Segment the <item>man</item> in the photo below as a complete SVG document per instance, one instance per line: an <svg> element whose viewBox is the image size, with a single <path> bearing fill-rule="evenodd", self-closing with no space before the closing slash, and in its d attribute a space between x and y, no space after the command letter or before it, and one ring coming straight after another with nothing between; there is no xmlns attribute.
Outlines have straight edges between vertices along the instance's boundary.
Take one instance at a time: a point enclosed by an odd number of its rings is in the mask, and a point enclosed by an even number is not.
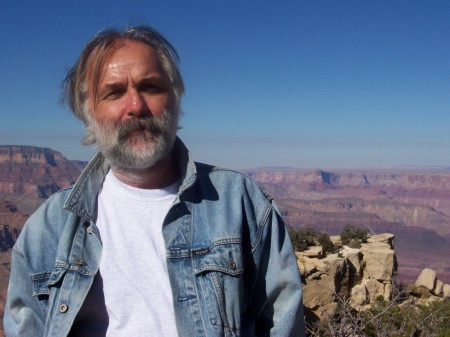
<svg viewBox="0 0 450 337"><path fill-rule="evenodd" d="M64 95L75 115L85 123L88 132L84 144L96 143L100 152L88 165L74 186L54 194L30 217L13 249L11 275L4 321L7 336L259 336L300 336L304 334L301 282L295 257L284 225L274 204L251 179L240 173L193 162L186 148L176 134L184 85L178 67L178 55L166 39L150 27L140 26L119 31L109 30L100 33L89 42L65 80Z"/></svg>

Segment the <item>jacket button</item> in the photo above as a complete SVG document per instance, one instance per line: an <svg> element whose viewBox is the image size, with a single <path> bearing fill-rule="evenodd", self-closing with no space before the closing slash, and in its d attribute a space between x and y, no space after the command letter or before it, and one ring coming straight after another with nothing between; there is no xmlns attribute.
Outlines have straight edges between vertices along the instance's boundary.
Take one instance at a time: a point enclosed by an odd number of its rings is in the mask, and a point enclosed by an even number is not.
<svg viewBox="0 0 450 337"><path fill-rule="evenodd" d="M65 304L61 304L59 307L59 311L62 313L64 313L68 311L68 306Z"/></svg>
<svg viewBox="0 0 450 337"><path fill-rule="evenodd" d="M80 258L77 258L74 260L75 264L80 265L80 266L84 264L84 260Z"/></svg>
<svg viewBox="0 0 450 337"><path fill-rule="evenodd" d="M235 268L236 270L236 262L232 260L231 262L230 260L229 267L234 270Z"/></svg>

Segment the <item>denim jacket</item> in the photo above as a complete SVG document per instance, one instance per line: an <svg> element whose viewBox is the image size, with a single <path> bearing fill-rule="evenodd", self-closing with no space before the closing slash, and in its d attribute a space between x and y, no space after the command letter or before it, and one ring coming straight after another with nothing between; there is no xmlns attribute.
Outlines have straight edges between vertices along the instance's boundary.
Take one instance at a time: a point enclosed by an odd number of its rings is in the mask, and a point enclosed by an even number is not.
<svg viewBox="0 0 450 337"><path fill-rule="evenodd" d="M296 260L286 229L274 203L250 178L240 173L193 162L181 140L176 139L175 150L182 178L178 194L163 223L163 236L165 240L167 265L173 295L177 329L180 337L210 336L304 336L304 328L301 282ZM52 337L77 336L74 325L98 271L102 252L100 237L95 224L97 195L109 168L100 153L90 162L73 187L56 192L30 217L12 251L11 273L4 319L6 337ZM93 329L97 323L93 313L84 324Z"/></svg>

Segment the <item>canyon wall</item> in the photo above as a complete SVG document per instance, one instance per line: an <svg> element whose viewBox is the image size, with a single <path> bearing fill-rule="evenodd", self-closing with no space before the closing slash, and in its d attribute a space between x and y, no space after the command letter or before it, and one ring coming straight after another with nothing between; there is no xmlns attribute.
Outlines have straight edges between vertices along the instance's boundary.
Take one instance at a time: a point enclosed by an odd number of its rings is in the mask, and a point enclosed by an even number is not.
<svg viewBox="0 0 450 337"><path fill-rule="evenodd" d="M395 244L399 265L398 279L402 282L409 283L414 281L425 266L432 267L445 282L450 282L450 171L428 169L420 172L409 169L367 170L363 172L343 170L334 172L319 170L288 170L280 171L272 170L254 170L246 172L263 186L276 200L287 225L292 228L311 227L335 236L347 225L354 225L366 228L370 233L395 233L396 240Z"/></svg>
<svg viewBox="0 0 450 337"><path fill-rule="evenodd" d="M403 169L352 171L296 170L281 170L268 169L246 171L275 198L287 226L292 228L311 227L333 235L338 234L345 225L354 225L366 228L371 233L391 233L395 235L395 249L398 262L398 281L412 284L425 267L432 268L444 283L450 283L450 170L431 170L415 171ZM66 159L61 153L48 149L29 146L0 146L0 319L2 314L10 266L10 250L29 215L51 194L75 182L86 163Z"/></svg>
<svg viewBox="0 0 450 337"><path fill-rule="evenodd" d="M81 172L86 163L68 160L60 153L52 150L29 146L0 146L0 336L3 336L3 313L7 290L10 268L11 249L29 215L53 193L74 183Z"/></svg>

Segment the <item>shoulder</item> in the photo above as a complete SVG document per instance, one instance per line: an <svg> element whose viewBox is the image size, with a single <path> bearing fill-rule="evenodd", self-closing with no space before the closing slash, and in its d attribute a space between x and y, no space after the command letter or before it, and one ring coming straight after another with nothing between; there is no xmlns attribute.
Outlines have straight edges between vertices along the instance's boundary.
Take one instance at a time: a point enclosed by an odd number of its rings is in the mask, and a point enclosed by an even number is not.
<svg viewBox="0 0 450 337"><path fill-rule="evenodd" d="M28 246L31 242L39 242L43 239L51 237L54 238L60 233L71 214L71 213L64 209L64 203L71 191L71 187L63 189L50 196L27 220L16 244L16 249L21 249L23 244Z"/></svg>
<svg viewBox="0 0 450 337"><path fill-rule="evenodd" d="M277 207L271 196L265 192L263 188L249 176L241 172L235 170L198 163L196 163L197 171L197 188L193 191L196 195L196 206L203 209L196 213L197 219L204 219L205 222L212 225L208 227L209 232L214 232L218 229L220 233L228 232L228 234L233 231L238 238L243 232L248 238L243 240L248 242L252 250L258 246L262 239L263 234L274 224L273 219L277 219L280 225L284 226ZM242 226L245 226L245 230L242 230ZM204 218L201 217L205 214Z"/></svg>
<svg viewBox="0 0 450 337"><path fill-rule="evenodd" d="M72 187L68 187L57 192L53 194L30 216L30 220L45 218L50 217L57 217L62 214L68 212L64 210L64 204L72 190Z"/></svg>
<svg viewBox="0 0 450 337"><path fill-rule="evenodd" d="M197 180L201 190L199 194L209 196L209 200L215 200L217 204L221 205L229 213L237 209L244 209L248 216L252 212L258 224L266 221L269 214L273 211L278 211L272 197L256 182L249 176L241 172L235 170L208 165L200 163L196 163L197 169Z"/></svg>
<svg viewBox="0 0 450 337"><path fill-rule="evenodd" d="M195 162L198 174L198 178L201 180L206 178L223 188L231 188L237 191L243 191L250 192L252 196L262 198L270 202L274 199L265 191L263 187L256 182L248 175L242 172L236 170Z"/></svg>

